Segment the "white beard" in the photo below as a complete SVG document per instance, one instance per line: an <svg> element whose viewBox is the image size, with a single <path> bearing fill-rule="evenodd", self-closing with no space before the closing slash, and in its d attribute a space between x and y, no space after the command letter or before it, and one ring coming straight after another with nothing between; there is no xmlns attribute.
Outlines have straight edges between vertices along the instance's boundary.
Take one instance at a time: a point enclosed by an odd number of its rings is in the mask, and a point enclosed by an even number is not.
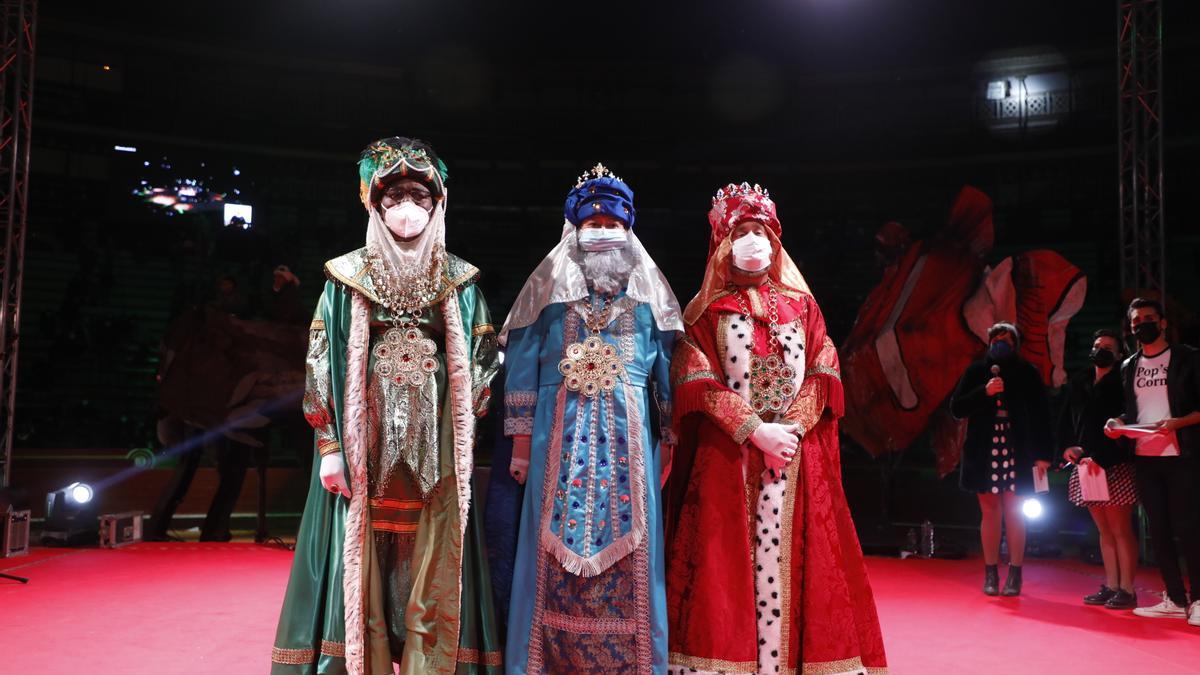
<svg viewBox="0 0 1200 675"><path fill-rule="evenodd" d="M588 284L597 292L608 295L615 295L624 289L636 262L634 253L626 246L625 248L595 252L581 252L580 264Z"/></svg>

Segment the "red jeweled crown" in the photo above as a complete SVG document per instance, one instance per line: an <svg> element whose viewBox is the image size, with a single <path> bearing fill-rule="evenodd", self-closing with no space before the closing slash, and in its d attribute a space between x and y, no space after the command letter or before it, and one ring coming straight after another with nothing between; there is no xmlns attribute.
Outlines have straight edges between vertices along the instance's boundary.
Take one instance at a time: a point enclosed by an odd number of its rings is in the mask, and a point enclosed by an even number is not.
<svg viewBox="0 0 1200 675"><path fill-rule="evenodd" d="M756 220L773 230L777 235L781 235L781 227L777 216L775 203L771 198L768 190L757 184L743 182L739 185L731 183L718 190L712 200L712 207L709 213L709 221L713 231L713 243L719 242L725 238L737 223L747 220Z"/></svg>
<svg viewBox="0 0 1200 675"><path fill-rule="evenodd" d="M714 206L719 201L734 197L748 198L754 195L753 199L771 201L769 191L756 183L752 186L747 182L742 182L739 186L731 182L726 186L718 190L713 198L712 202Z"/></svg>

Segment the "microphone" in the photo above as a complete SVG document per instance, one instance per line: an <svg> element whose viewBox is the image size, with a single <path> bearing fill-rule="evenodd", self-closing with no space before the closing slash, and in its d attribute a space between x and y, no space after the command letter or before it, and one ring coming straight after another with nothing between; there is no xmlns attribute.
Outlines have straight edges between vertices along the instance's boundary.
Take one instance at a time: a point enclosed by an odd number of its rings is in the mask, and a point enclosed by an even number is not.
<svg viewBox="0 0 1200 675"><path fill-rule="evenodd" d="M999 364L992 364L990 368L991 376L999 378L1001 370ZM1000 407L1002 399L999 393L995 397L998 406Z"/></svg>

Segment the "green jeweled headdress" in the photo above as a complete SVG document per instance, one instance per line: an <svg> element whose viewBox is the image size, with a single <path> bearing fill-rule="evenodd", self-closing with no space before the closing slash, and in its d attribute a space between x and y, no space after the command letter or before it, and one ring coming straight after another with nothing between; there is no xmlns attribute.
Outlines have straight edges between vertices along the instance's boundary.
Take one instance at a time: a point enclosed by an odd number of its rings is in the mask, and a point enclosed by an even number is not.
<svg viewBox="0 0 1200 675"><path fill-rule="evenodd" d="M428 144L420 140L401 137L391 137L374 141L362 153L359 161L360 197L364 205L369 207L372 189L382 188L382 179L395 174L412 177L428 184L435 197L440 199L444 194L444 184L449 175L445 165Z"/></svg>

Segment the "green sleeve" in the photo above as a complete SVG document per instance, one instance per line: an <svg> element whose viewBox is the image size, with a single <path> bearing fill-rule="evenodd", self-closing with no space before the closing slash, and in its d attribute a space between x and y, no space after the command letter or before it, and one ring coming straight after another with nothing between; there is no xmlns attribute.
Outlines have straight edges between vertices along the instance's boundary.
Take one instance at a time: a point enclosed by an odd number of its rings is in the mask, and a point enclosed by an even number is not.
<svg viewBox="0 0 1200 675"><path fill-rule="evenodd" d="M463 291L462 300L465 328L470 337L473 410L478 417L484 415L488 409L491 395L490 383L498 372L500 363L496 330L492 323L486 300L477 286L472 285Z"/></svg>

